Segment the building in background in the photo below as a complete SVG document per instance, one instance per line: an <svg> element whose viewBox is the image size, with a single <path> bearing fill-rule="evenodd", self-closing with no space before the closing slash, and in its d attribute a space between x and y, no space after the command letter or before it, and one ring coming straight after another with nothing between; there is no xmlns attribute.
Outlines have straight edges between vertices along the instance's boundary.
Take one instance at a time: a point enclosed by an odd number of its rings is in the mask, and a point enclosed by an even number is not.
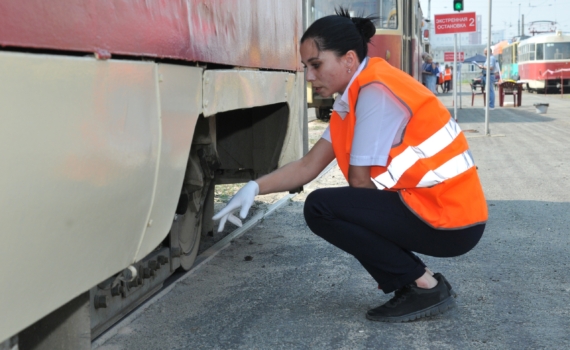
<svg viewBox="0 0 570 350"><path fill-rule="evenodd" d="M469 33L469 44L472 45L478 45L482 43L482 36L481 32L482 24L482 18L481 14L476 16L476 21L477 31L475 32Z"/></svg>

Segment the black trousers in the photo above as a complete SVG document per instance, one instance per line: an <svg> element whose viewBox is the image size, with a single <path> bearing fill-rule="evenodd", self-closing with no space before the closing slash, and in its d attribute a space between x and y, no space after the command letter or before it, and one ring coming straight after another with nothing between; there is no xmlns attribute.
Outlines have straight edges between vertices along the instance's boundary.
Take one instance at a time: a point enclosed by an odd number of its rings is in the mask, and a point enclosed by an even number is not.
<svg viewBox="0 0 570 350"><path fill-rule="evenodd" d="M377 282L379 286L385 293L389 293L415 281L425 273L425 264L413 252L436 257L451 257L464 254L473 248L479 241L485 228L484 224L457 230L440 230L430 227L409 210L396 192L346 187L315 190L306 198L304 213L307 224L313 232L337 247L354 256Z"/></svg>

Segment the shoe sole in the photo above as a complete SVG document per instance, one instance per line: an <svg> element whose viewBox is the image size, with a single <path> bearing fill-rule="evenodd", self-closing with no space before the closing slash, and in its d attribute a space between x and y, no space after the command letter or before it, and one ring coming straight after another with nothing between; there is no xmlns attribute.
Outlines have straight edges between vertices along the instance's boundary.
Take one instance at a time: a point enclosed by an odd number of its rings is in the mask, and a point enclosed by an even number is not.
<svg viewBox="0 0 570 350"><path fill-rule="evenodd" d="M451 295L445 299L437 304L425 309L416 312L401 316L395 317L385 317L371 316L367 314L366 315L367 320L375 321L397 323L408 322L420 319L426 317L434 316L442 314L456 306L454 298Z"/></svg>
<svg viewBox="0 0 570 350"><path fill-rule="evenodd" d="M449 292L453 298L457 298L457 294L451 289L449 289Z"/></svg>

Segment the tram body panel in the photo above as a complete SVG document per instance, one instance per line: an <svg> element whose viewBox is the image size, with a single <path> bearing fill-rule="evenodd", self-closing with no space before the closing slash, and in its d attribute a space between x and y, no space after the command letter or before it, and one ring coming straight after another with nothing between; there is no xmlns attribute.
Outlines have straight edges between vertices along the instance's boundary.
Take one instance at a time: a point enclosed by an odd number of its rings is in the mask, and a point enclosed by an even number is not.
<svg viewBox="0 0 570 350"><path fill-rule="evenodd" d="M369 45L369 57L379 57L384 59L393 66L399 69L402 69L402 35L396 31L377 31L377 34L371 39L371 43Z"/></svg>
<svg viewBox="0 0 570 350"><path fill-rule="evenodd" d="M566 62L533 61L535 62L527 62L523 64L519 64L519 72L522 81L526 81L531 89L544 89L548 81L550 81L555 84L562 79L565 80L570 79L570 61ZM569 87L568 82L565 82L564 87Z"/></svg>
<svg viewBox="0 0 570 350"><path fill-rule="evenodd" d="M501 76L503 80L519 80L518 64L517 51L519 42L514 42L504 47L500 56L501 64Z"/></svg>
<svg viewBox="0 0 570 350"><path fill-rule="evenodd" d="M157 64L156 77L160 116L160 160L156 175L156 188L152 201L152 208L148 217L143 239L138 249L135 261L139 261L159 245L169 231L173 220L173 215L178 203L182 183L186 170L192 138L198 117L202 110L202 89L201 89L203 69L165 64Z"/></svg>
<svg viewBox="0 0 570 350"><path fill-rule="evenodd" d="M146 228L154 190L160 153L161 125L155 63L117 61L98 61L93 58L69 57L0 52L0 104L2 111L2 127L0 131L0 144L5 151L0 157L3 168L0 187L5 205L0 215L4 225L4 242L0 249L0 296L0 315L11 315L0 319L0 339L4 339L83 292L132 263Z"/></svg>

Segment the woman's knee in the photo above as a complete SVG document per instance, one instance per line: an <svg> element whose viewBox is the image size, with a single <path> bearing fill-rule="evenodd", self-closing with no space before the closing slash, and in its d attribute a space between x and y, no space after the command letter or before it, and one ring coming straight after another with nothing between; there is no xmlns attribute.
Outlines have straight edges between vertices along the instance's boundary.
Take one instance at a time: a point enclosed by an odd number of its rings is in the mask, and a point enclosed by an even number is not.
<svg viewBox="0 0 570 350"><path fill-rule="evenodd" d="M304 216L307 221L323 216L325 209L322 204L323 204L323 191L321 188L310 193L307 197L305 201L304 210Z"/></svg>
<svg viewBox="0 0 570 350"><path fill-rule="evenodd" d="M466 231L463 235L464 238L462 243L463 243L459 250L455 256L463 255L472 250L479 242L482 237L486 224L482 224L466 229Z"/></svg>
<svg viewBox="0 0 570 350"><path fill-rule="evenodd" d="M319 189L310 193L307 197L305 201L304 210L304 215L306 222L309 227L313 232L318 234L319 228L323 226L323 221L329 221L331 216L330 209L327 205L327 201L328 193L327 189Z"/></svg>
<svg viewBox="0 0 570 350"><path fill-rule="evenodd" d="M478 243L482 237L485 228L485 224L481 224L476 226L461 230L458 232L448 232L448 236L442 244L440 244L440 248L443 249L439 254L433 254L433 256L440 257L445 257L447 258L460 256L465 254L472 250Z"/></svg>

